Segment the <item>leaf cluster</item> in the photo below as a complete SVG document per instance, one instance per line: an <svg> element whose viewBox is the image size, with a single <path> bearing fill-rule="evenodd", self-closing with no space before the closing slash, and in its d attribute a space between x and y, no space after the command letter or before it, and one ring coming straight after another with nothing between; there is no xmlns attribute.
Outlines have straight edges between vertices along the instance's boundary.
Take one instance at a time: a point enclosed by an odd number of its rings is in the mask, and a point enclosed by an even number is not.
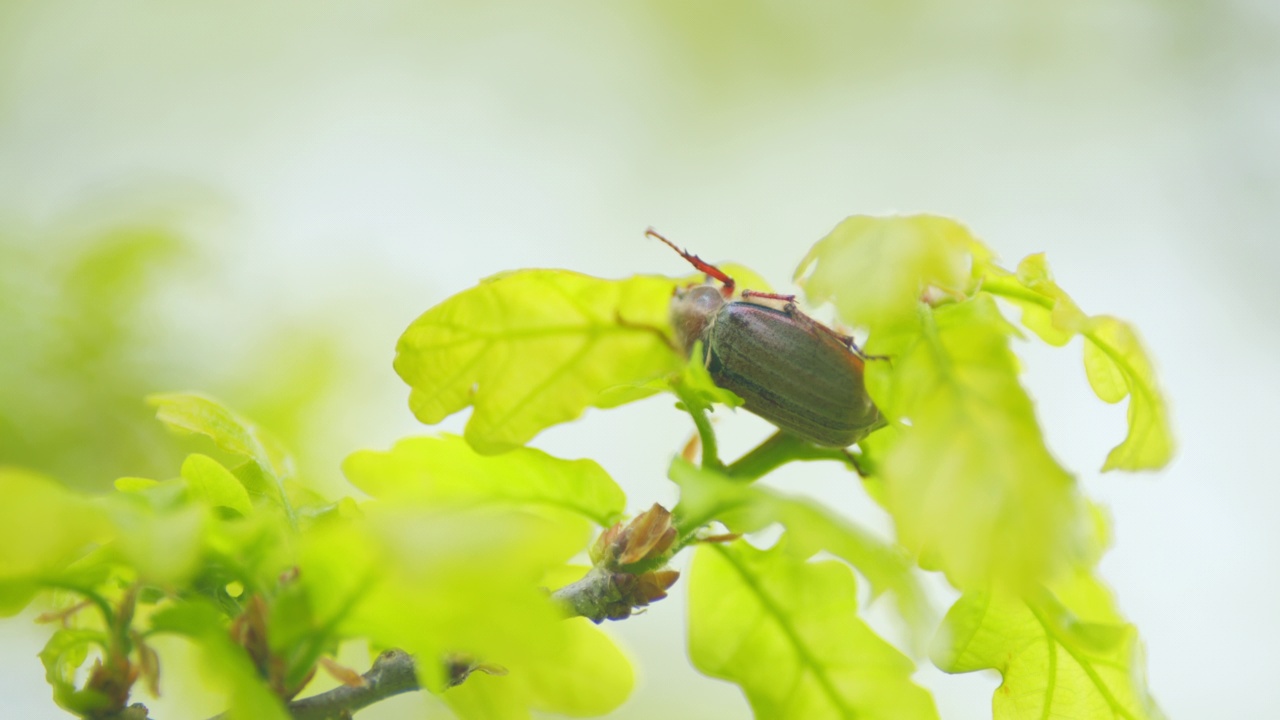
<svg viewBox="0 0 1280 720"><path fill-rule="evenodd" d="M60 624L41 655L58 704L81 717L121 717L135 682L145 681L156 694L161 660L153 646L157 635L178 635L199 649L207 676L222 688L228 718L288 718L287 706L347 638L365 639L375 648L402 647L415 657L419 684L438 693L477 669L498 672L499 668L461 658L499 658L511 679L482 691L459 687L445 697L463 717L521 717L533 708L577 715L602 713L622 702L633 683L630 666L611 640L585 619L565 620L563 609L548 600L545 581L571 573L568 563L589 539L591 527L620 517L625 499L616 485L592 460L565 461L525 448L501 457L479 457L460 437L409 438L386 452L361 451L348 458L345 471L367 498L328 500L309 490L296 474L291 459L269 434L206 396L175 394L151 397L159 419L173 431L206 437L209 452L189 454L174 479L120 478L114 495L94 499L69 492L47 478L14 469L0 470L0 490L9 500L0 510L5 543L0 556L0 610L16 614L40 592L52 590L62 610L46 616Z"/></svg>
<svg viewBox="0 0 1280 720"><path fill-rule="evenodd" d="M1170 460L1174 441L1152 364L1131 326L1110 316L1085 314L1054 281L1042 256L1030 256L1009 272L966 228L944 217L855 217L842 222L804 257L796 274L811 305L832 304L842 323L866 332L866 387L887 423L852 449L821 448L781 431L736 461L722 460L710 414L739 404L702 362L677 352L667 311L672 292L692 279L645 276L610 281L561 270L525 270L494 276L430 309L410 325L398 343L394 369L410 387L409 408L428 425L470 407L465 434L404 438L386 450L357 450L342 465L353 495L333 499L316 494L272 435L206 396L177 393L150 398L160 421L175 432L205 437L205 452L189 454L172 479L120 478L110 497L83 497L28 471L0 469L0 609L14 614L41 592L52 592L60 626L41 655L58 704L86 718L124 717L135 682L158 683L157 634L176 635L195 645L224 693L228 717L269 718L303 712L294 700L321 668L354 685L367 681L331 660L342 641L362 638L375 650L400 647L414 658L418 683L465 718L523 718L538 710L577 716L605 714L625 701L634 681L630 663L593 621L620 619L660 599L677 579L689 582L689 655L701 673L739 684L758 718L936 718L932 697L911 678L930 635L929 661L948 673L997 669L1005 678L992 703L997 717L1161 717L1145 683L1141 642L1094 571L1107 543L1106 520L1046 445L1013 348L1027 333L1059 347L1080 336L1090 387L1108 404L1128 398L1128 436L1108 455L1103 469L1154 470ZM670 512L656 505L625 523L629 498L595 461L560 459L526 446L542 429L668 391L692 421L697 438L669 467L680 498ZM884 539L815 502L754 484L781 464L826 460L864 476L862 485L891 517L895 535ZM859 578L887 599L912 640L898 649L859 618ZM921 572L938 572L962 594L939 624L920 585ZM686 579L666 565L687 548L695 555ZM742 288L761 289L747 269L733 268Z"/></svg>

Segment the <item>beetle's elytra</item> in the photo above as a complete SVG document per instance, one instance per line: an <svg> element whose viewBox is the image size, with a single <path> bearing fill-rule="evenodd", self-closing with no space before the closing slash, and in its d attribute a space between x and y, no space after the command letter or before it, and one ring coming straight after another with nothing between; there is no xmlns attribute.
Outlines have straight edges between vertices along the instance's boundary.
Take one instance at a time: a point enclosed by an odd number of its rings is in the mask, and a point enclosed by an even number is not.
<svg viewBox="0 0 1280 720"><path fill-rule="evenodd" d="M742 397L745 408L785 431L820 446L847 447L886 424L863 386L864 359L854 348L852 341L801 312L791 296L744 291L740 300L733 300L735 281L718 268L685 251L651 229L646 234L664 242L702 272L722 283L720 288L708 283L677 290L671 304L671 320L679 344L687 354L701 340L706 366L715 384Z"/></svg>

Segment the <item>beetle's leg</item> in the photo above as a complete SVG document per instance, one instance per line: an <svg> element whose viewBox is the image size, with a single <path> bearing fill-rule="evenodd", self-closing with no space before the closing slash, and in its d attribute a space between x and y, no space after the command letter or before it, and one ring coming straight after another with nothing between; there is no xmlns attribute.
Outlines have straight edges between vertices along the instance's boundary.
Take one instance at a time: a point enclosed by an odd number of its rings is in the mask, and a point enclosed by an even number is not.
<svg viewBox="0 0 1280 720"><path fill-rule="evenodd" d="M727 298L732 296L736 283L731 277L715 266L680 248L652 228L648 228L645 233L646 237L651 237L661 241L673 249L697 269L711 277L716 279L723 283L722 294Z"/></svg>
<svg viewBox="0 0 1280 720"><path fill-rule="evenodd" d="M864 360L881 360L888 361L892 359L887 355L872 355L865 353L862 349L854 340L853 336L841 336L850 349L854 353Z"/></svg>
<svg viewBox="0 0 1280 720"><path fill-rule="evenodd" d="M814 321L813 324L830 334L849 349L860 358L864 360L890 360L890 357L886 355L870 355L864 352L851 335L846 335L835 330L821 323Z"/></svg>
<svg viewBox="0 0 1280 720"><path fill-rule="evenodd" d="M763 292L747 289L742 292L742 298L745 300L751 298L757 298L770 299L782 301L789 303L794 303L795 297L794 293L789 295Z"/></svg>
<svg viewBox="0 0 1280 720"><path fill-rule="evenodd" d="M837 341L857 354L861 357L862 353L854 341L853 337L842 333L821 322L818 321L799 311L794 302L788 304L787 310L789 314L810 326L826 333Z"/></svg>
<svg viewBox="0 0 1280 720"><path fill-rule="evenodd" d="M768 297L788 301L784 309L787 314L799 321L828 334L860 358L864 360L890 360L889 356L877 355L869 355L863 352L851 335L846 335L816 320L799 310L794 301L794 296L761 293L744 289L743 296Z"/></svg>
<svg viewBox="0 0 1280 720"><path fill-rule="evenodd" d="M867 353L857 344L852 336L840 336L842 340L849 348L856 355L863 360L888 361L891 363L891 357L888 355L872 355Z"/></svg>

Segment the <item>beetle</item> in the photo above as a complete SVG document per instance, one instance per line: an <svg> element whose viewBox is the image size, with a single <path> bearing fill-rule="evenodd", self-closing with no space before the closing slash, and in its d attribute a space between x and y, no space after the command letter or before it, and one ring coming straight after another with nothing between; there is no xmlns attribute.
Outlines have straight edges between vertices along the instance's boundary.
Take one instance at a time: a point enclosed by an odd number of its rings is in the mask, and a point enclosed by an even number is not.
<svg viewBox="0 0 1280 720"><path fill-rule="evenodd" d="M709 278L707 283L676 290L670 305L670 318L679 347L689 356L700 341L705 365L714 383L744 399L744 407L782 430L819 446L845 448L887 424L866 391L864 381L865 357L852 340L803 313L795 303L795 296L743 290L740 300L733 300L736 282L719 268L680 248L651 228L645 234L663 242ZM722 284L718 288L709 281L713 278Z"/></svg>

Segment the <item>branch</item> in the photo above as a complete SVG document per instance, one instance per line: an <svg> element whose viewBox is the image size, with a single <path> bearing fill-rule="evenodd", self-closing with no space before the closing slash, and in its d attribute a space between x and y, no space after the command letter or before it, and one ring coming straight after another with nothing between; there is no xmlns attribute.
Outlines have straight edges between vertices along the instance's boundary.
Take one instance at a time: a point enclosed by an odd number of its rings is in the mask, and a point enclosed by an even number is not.
<svg viewBox="0 0 1280 720"><path fill-rule="evenodd" d="M679 575L675 571L663 570L634 573L595 566L583 578L552 593L552 597L564 610L568 617L583 616L598 624L605 620L621 620L630 617L635 610L664 597L666 591Z"/></svg>
<svg viewBox="0 0 1280 720"><path fill-rule="evenodd" d="M148 707L140 703L134 703L112 714L105 716L105 720L150 720Z"/></svg>
<svg viewBox="0 0 1280 720"><path fill-rule="evenodd" d="M666 592L679 577L679 573L664 567L671 554L678 533L672 525L670 512L655 503L650 509L639 515L626 525L618 523L605 530L597 539L589 552L594 565L583 578L552 593L552 598L562 606L568 616L583 616L598 624L606 619L619 620L630 617L634 610L666 597Z"/></svg>
<svg viewBox="0 0 1280 720"><path fill-rule="evenodd" d="M291 702L287 706L287 710L295 720L328 720L349 719L354 712L392 696L420 689L413 657L403 650L390 649L381 653L375 660L370 670L361 676L363 683L359 685L343 685L319 694ZM208 720L227 720L225 712Z"/></svg>
<svg viewBox="0 0 1280 720"><path fill-rule="evenodd" d="M392 649L383 652L376 658L370 670L362 675L363 684L356 686L343 685L323 693L291 702L288 706L289 713L297 720L328 720L332 718L348 718L357 711L392 696L420 689L415 664L412 656L402 650Z"/></svg>

